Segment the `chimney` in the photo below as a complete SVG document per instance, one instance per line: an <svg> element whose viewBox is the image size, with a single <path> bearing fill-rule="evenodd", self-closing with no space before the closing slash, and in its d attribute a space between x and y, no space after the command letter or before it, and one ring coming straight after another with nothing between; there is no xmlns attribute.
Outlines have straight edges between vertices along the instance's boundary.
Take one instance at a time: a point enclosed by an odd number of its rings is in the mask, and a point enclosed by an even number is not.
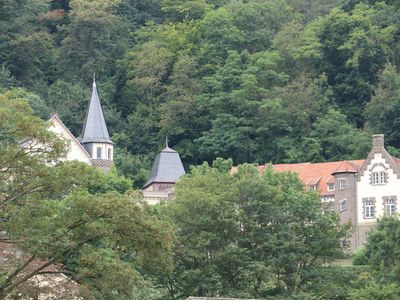
<svg viewBox="0 0 400 300"><path fill-rule="evenodd" d="M384 148L384 134L376 134L372 136L372 145L373 149L380 149Z"/></svg>

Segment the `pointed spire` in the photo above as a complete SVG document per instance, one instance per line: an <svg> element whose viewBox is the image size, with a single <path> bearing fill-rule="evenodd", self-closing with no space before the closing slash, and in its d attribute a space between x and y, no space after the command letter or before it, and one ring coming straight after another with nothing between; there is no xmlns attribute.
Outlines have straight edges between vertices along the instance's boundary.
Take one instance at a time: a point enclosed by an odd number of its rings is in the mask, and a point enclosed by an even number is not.
<svg viewBox="0 0 400 300"><path fill-rule="evenodd" d="M96 87L95 77L95 73L93 73L93 87Z"/></svg>
<svg viewBox="0 0 400 300"><path fill-rule="evenodd" d="M90 143L99 142L112 143L109 136L104 117L100 102L97 91L95 79L95 74L93 77L93 85L91 98L84 125L82 135L81 143Z"/></svg>
<svg viewBox="0 0 400 300"><path fill-rule="evenodd" d="M168 138L167 135L165 138L165 142L166 148L170 148L168 146Z"/></svg>

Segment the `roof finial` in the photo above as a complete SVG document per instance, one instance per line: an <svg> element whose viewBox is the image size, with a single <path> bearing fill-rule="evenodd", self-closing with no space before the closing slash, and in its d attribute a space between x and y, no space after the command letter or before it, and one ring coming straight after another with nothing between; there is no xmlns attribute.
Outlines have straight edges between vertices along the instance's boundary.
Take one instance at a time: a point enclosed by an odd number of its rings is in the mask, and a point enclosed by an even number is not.
<svg viewBox="0 0 400 300"><path fill-rule="evenodd" d="M168 137L166 136L165 140L166 148L168 148Z"/></svg>
<svg viewBox="0 0 400 300"><path fill-rule="evenodd" d="M95 73L93 73L93 86L96 86L95 77Z"/></svg>

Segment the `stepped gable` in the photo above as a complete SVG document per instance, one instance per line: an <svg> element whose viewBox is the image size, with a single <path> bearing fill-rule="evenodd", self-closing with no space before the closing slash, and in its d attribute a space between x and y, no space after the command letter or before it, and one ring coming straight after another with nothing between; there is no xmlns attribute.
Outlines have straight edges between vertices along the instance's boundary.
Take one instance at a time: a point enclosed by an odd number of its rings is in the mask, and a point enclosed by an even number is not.
<svg viewBox="0 0 400 300"><path fill-rule="evenodd" d="M106 143L113 144L110 138L105 121L99 98L97 91L95 79L93 79L93 85L91 98L85 121L83 128L82 136L81 141L82 144L91 143Z"/></svg>
<svg viewBox="0 0 400 300"><path fill-rule="evenodd" d="M359 174L362 176L366 170L368 165L370 164L372 159L374 158L376 154L380 154L385 160L393 170L393 172L398 176L396 177L400 179L400 159L395 157L391 156L384 147L384 135L382 134L375 134L373 135L372 144L372 148L368 155L367 159L364 162L359 171Z"/></svg>
<svg viewBox="0 0 400 300"><path fill-rule="evenodd" d="M147 187L154 183L175 183L181 176L185 174L185 171L178 152L170 148L166 144L166 146L156 157L152 167L150 179L146 183L143 188Z"/></svg>

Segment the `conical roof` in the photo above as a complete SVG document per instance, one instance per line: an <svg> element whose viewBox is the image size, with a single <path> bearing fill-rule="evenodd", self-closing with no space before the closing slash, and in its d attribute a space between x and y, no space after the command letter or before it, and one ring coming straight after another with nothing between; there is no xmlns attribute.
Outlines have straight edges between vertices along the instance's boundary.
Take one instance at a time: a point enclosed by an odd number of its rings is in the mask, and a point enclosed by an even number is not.
<svg viewBox="0 0 400 300"><path fill-rule="evenodd" d="M181 176L185 174L185 171L178 152L170 148L166 144L166 146L156 157L152 167L150 179L148 181L144 186L145 188L152 184L156 182L161 183L175 183Z"/></svg>
<svg viewBox="0 0 400 300"><path fill-rule="evenodd" d="M333 174L342 173L356 173L358 172L356 167L351 163L348 161L343 161L332 173L333 176Z"/></svg>
<svg viewBox="0 0 400 300"><path fill-rule="evenodd" d="M81 143L88 143L99 142L112 143L109 136L104 117L100 102L97 91L95 79L93 79L93 86L91 98L84 125L82 134Z"/></svg>

